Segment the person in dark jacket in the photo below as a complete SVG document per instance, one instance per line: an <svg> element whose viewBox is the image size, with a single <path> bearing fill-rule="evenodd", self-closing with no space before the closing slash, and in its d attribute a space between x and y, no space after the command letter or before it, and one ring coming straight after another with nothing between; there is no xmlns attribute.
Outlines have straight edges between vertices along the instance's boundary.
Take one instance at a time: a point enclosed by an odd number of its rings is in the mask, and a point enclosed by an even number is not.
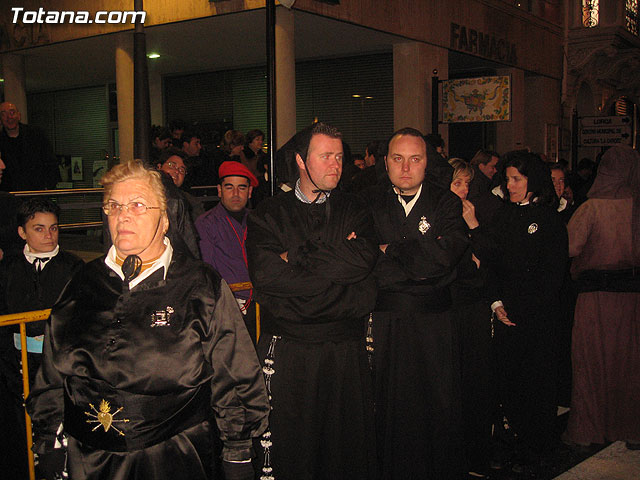
<svg viewBox="0 0 640 480"><path fill-rule="evenodd" d="M460 199L450 191L442 188L426 175L429 160L427 146L421 133L413 128L405 128L394 133L390 139L385 160L390 184L366 191L367 204L372 208L378 246L381 252L375 271L378 288L378 295L373 316L373 335L378 463L381 479L438 478L456 479L462 477L463 461L460 421L460 374L452 312L451 285L456 275L456 267L468 247ZM446 169L435 169L441 173L453 168L448 165Z"/></svg>
<svg viewBox="0 0 640 480"><path fill-rule="evenodd" d="M378 254L370 215L365 206L354 197L336 189L342 170L343 149L340 131L319 122L296 134L287 145L293 150L283 157L295 162L290 169L297 168L300 176L293 190L265 200L249 215L247 245L249 270L257 300L262 308L263 331L258 344L271 397L269 452L275 478L282 480L304 479L327 480L341 478L359 480L374 478L374 459L373 408L369 370L365 346L365 321L375 302L375 284L371 274Z"/></svg>
<svg viewBox="0 0 640 480"><path fill-rule="evenodd" d="M16 215L18 206L20 205L20 200L15 196L0 190L0 262L6 255L19 252L23 243L18 235L17 230ZM0 183L2 183L3 174L5 169L5 164L0 156Z"/></svg>
<svg viewBox="0 0 640 480"><path fill-rule="evenodd" d="M357 193L377 184L387 175L384 171L384 167L382 147L381 142L375 140L368 143L365 149L364 162L365 162L364 169L356 174L351 182L350 191Z"/></svg>
<svg viewBox="0 0 640 480"><path fill-rule="evenodd" d="M473 178L469 186L468 200L473 203L478 221L482 224L489 224L496 211L500 209L502 202L492 192L500 158L496 152L480 149L473 157L470 162L474 172Z"/></svg>
<svg viewBox="0 0 640 480"><path fill-rule="evenodd" d="M462 414L463 422L465 459L470 475L480 478L487 476L489 464L489 447L491 436L491 406L493 386L491 355L491 312L486 295L487 267L474 255L473 244L469 246L458 266L456 278L451 287L456 325L459 331L462 380ZM455 168L450 187L451 191L461 198L463 209L463 217L469 230L478 226L474 205L467 198L470 183L474 177L474 170L465 160L453 158L448 161Z"/></svg>
<svg viewBox="0 0 640 480"><path fill-rule="evenodd" d="M41 190L55 188L60 178L58 163L50 143L44 134L40 129L21 123L21 115L16 106L9 102L0 103L0 121L3 127L0 133L0 149L6 168L5 177L0 189L6 191Z"/></svg>
<svg viewBox="0 0 640 480"><path fill-rule="evenodd" d="M7 256L0 264L0 301L2 314L18 313L51 308L73 274L82 264L82 260L73 254L60 250L58 243L58 230L59 206L47 199L31 198L21 204L17 212L18 233L25 243L22 253ZM13 465L3 465L2 471L13 478L24 478L28 477L27 460L24 447L26 443L25 434L23 386L20 370L20 336L17 329L6 327L0 330L2 337L2 366L0 374L4 399L2 403L4 420L2 424L7 436L13 437L8 449L2 457ZM32 386L41 361L45 321L39 321L26 324L29 380ZM8 474L15 468L17 472L13 475Z"/></svg>
<svg viewBox="0 0 640 480"><path fill-rule="evenodd" d="M258 187L258 180L241 162L227 161L222 164L219 169L220 184L217 188L220 201L216 206L199 217L195 222L200 238L200 248L203 260L213 266L229 284L250 282L245 244L247 236L247 219L249 211L246 207L254 188ZM253 289L247 289L233 293L245 318L245 323L254 343L256 342L255 304L253 297Z"/></svg>
<svg viewBox="0 0 640 480"><path fill-rule="evenodd" d="M495 346L500 398L506 416L518 440L513 458L514 470L521 471L525 466L536 468L539 462L555 446L557 439L554 435L556 408L557 365L555 348L559 323L560 299L559 295L568 259L568 244L566 227L556 210L558 201L551 180L550 169L535 155L522 150L505 155L505 178L501 188L503 194L508 200L496 214L488 229L483 225L471 231L475 246L484 245L477 255L481 262L486 262L492 270L489 287L495 319ZM489 238L485 244L480 237L487 233Z"/></svg>

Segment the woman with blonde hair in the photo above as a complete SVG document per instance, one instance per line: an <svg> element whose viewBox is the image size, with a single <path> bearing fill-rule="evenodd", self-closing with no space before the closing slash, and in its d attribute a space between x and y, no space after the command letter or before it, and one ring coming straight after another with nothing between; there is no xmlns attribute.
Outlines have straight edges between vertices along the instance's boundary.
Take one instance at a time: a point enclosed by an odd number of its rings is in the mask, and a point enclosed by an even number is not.
<svg viewBox="0 0 640 480"><path fill-rule="evenodd" d="M460 361L462 384L462 412L465 452L468 473L477 478L484 478L488 470L489 453L488 448L491 435L491 397L492 371L490 350L491 346L491 312L486 296L485 287L487 274L486 269L474 254L473 244L471 244L457 267L457 277L451 288L460 348ZM454 169L449 189L461 199L463 207L463 217L470 232L479 226L475 213L474 205L467 200L469 185L474 175L474 170L470 164L459 158L450 158L449 163Z"/></svg>

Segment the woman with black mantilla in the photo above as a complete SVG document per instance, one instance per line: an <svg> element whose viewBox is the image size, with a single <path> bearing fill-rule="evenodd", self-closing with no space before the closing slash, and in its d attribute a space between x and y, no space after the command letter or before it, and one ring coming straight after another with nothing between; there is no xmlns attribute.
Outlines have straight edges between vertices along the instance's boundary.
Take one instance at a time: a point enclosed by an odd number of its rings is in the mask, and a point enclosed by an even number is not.
<svg viewBox="0 0 640 480"><path fill-rule="evenodd" d="M231 292L213 269L175 250L165 236L168 226L166 200L159 173L145 169L138 160L115 166L102 180L105 190L103 209L108 216L113 245L108 254L85 265L73 278L54 307L46 333L43 365L27 403L34 422L37 453L50 453L60 435L60 422L68 439L68 468L72 479L214 479L213 427L208 421L215 416L223 447L223 467L228 478L245 479L254 478L250 461L252 439L266 428L268 405L265 388L253 347Z"/></svg>
<svg viewBox="0 0 640 480"><path fill-rule="evenodd" d="M483 225L470 231L478 259L486 262L493 272L488 282L494 315L496 365L499 382L499 394L506 416L518 438L512 469L519 471L528 466L535 468L539 461L555 446L556 390L557 367L555 352L559 319L559 294L568 258L567 232L563 222L556 210L557 200L548 167L535 155L524 151L516 151L505 155L505 173L501 191L508 200L495 215L486 232Z"/></svg>

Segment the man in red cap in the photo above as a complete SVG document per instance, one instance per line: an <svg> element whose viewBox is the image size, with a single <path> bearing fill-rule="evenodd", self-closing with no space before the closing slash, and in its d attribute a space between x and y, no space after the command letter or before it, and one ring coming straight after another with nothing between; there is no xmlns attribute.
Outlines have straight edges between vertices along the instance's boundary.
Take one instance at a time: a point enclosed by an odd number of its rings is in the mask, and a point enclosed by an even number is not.
<svg viewBox="0 0 640 480"><path fill-rule="evenodd" d="M220 201L218 205L196 219L195 225L200 237L200 248L203 260L213 266L228 284L250 281L247 266L245 243L247 232L247 217L248 211L246 207L254 188L258 185L258 181L248 168L239 162L233 161L224 161L219 168L219 176L220 182L217 188ZM255 344L256 338L255 317L254 310L255 306L252 301L252 290L234 292L242 312L245 316L245 324Z"/></svg>

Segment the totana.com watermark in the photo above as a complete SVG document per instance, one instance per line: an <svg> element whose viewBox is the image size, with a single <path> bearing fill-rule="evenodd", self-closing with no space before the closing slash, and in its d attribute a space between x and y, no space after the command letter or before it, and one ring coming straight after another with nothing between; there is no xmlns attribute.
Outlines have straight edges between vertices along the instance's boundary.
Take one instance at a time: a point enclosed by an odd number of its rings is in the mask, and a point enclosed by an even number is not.
<svg viewBox="0 0 640 480"><path fill-rule="evenodd" d="M19 22L25 24L62 24L66 23L73 24L123 24L128 23L132 24L145 22L146 16L146 11L98 11L94 14L87 11L66 11L44 10L42 7L37 10L26 10L21 7L12 7L14 25Z"/></svg>

